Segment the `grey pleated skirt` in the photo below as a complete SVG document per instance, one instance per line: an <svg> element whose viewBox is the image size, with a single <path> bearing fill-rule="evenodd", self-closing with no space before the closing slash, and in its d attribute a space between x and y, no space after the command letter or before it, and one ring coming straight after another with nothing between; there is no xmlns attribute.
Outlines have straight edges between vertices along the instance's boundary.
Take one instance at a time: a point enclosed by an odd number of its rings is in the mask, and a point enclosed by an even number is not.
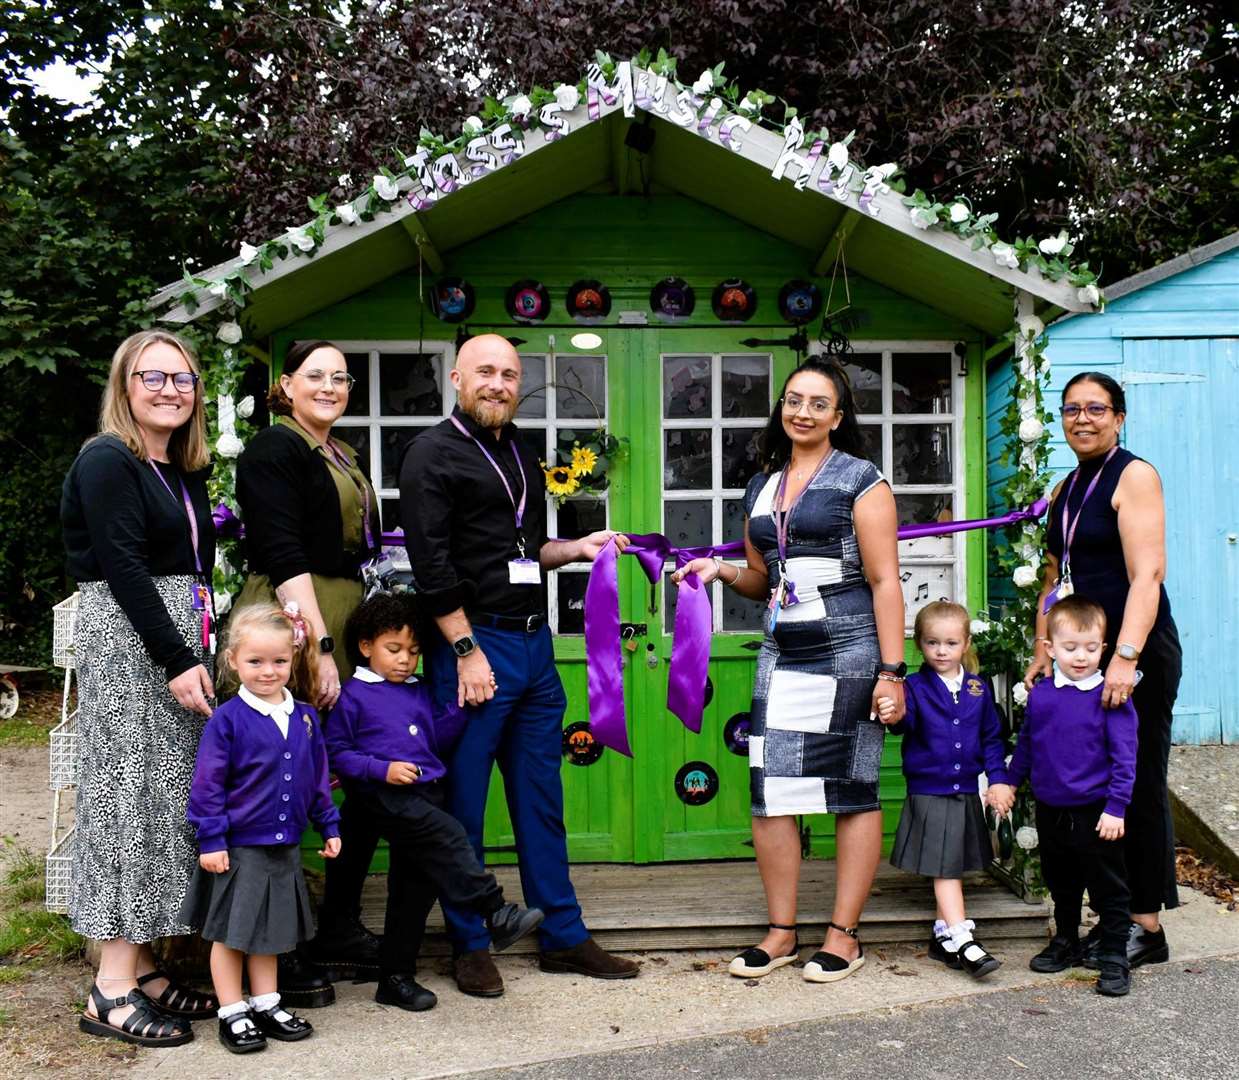
<svg viewBox="0 0 1239 1080"><path fill-rule="evenodd" d="M314 937L314 924L310 902L301 867L299 848L295 844L229 848L229 870L221 874L209 873L200 866L195 869L181 913L183 922L200 929L202 938L253 955L276 955L292 951L299 943Z"/></svg>
<svg viewBox="0 0 1239 1080"><path fill-rule="evenodd" d="M984 869L993 858L990 836L985 821L980 798L975 792L949 795L909 794L903 807L891 854L891 864L900 869L934 878L955 879L967 872Z"/></svg>

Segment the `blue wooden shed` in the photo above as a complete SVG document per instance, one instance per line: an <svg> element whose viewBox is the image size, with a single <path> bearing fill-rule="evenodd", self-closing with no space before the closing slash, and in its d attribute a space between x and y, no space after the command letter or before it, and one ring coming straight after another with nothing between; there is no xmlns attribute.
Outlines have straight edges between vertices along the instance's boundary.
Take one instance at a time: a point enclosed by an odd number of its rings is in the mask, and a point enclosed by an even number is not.
<svg viewBox="0 0 1239 1080"><path fill-rule="evenodd" d="M1063 317L1047 328L1047 354L1052 366L1047 403L1056 408L1065 382L1081 371L1099 369L1123 384L1129 408L1122 441L1128 449L1151 462L1160 471L1166 495L1168 572L1166 583L1184 649L1184 674L1175 711L1174 743L1239 743L1239 684L1230 667L1239 648L1239 426L1235 415L1239 402L1239 236L1237 232L1105 288L1108 303L1102 314ZM990 505L995 505L1006 472L998 462L1004 445L997 429L1010 395L1011 363L1006 358L990 368L987 383L987 479ZM1076 464L1058 425L1054 428L1050 465L1057 481ZM1009 591L1010 582L991 580L991 601Z"/></svg>

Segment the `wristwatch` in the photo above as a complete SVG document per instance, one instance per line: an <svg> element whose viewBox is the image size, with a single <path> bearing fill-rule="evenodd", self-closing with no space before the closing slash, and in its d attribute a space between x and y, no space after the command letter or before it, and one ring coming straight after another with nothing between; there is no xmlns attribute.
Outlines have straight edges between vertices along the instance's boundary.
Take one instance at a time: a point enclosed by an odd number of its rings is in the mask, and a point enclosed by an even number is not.
<svg viewBox="0 0 1239 1080"><path fill-rule="evenodd" d="M326 655L333 653L335 646L334 639L329 635L320 638L318 642L319 649L321 654Z"/></svg>
<svg viewBox="0 0 1239 1080"><path fill-rule="evenodd" d="M901 680L907 677L907 663L902 661L896 664L878 663L876 670L876 674L880 676L883 675L892 676L897 679Z"/></svg>
<svg viewBox="0 0 1239 1080"><path fill-rule="evenodd" d="M464 658L471 654L477 647L475 639L471 635L466 635L452 642L452 647L458 658Z"/></svg>
<svg viewBox="0 0 1239 1080"><path fill-rule="evenodd" d="M1120 643L1116 648L1116 655L1125 660L1130 661L1138 661L1140 657L1140 651L1130 644L1124 643Z"/></svg>

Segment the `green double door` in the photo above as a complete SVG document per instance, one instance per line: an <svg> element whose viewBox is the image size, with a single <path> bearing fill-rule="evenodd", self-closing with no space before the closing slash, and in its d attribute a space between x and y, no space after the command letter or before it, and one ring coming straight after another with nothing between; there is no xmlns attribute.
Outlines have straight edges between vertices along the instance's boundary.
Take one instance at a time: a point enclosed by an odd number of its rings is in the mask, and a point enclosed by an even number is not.
<svg viewBox="0 0 1239 1080"><path fill-rule="evenodd" d="M606 526L630 533L662 532L679 548L742 538L744 487L757 470L756 443L795 355L783 347L744 348L742 329L644 328L597 330L598 343L580 340L581 331L520 328L525 377L517 424L545 462L569 460L573 442L585 442L600 425L627 444L609 465L605 496L577 495L550 509L549 534L569 539ZM715 584L712 590L713 634L706 709L700 734L688 731L665 707L676 594L666 566L662 581L652 588L634 558L619 559L620 615L624 629L624 691L632 758L590 746L583 608L588 566L568 567L549 578L550 611L557 661L568 697L562 765L569 850L572 861L654 862L751 856L746 735L762 608ZM510 861L516 853L497 769L488 801L486 844L490 861ZM809 822L816 848L829 855L830 822Z"/></svg>

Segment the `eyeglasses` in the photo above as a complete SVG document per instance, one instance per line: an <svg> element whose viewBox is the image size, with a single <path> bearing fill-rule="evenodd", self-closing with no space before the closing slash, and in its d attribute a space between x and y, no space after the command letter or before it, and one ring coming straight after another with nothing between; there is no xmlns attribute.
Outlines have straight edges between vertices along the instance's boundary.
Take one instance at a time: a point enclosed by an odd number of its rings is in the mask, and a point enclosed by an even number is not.
<svg viewBox="0 0 1239 1080"><path fill-rule="evenodd" d="M810 415L819 418L823 418L829 414L833 408L833 403L824 398L816 398L808 399L796 394L786 394L782 400L783 411L791 415L797 415L807 405Z"/></svg>
<svg viewBox="0 0 1239 1080"><path fill-rule="evenodd" d="M313 369L309 371L298 371L294 373L303 377L310 387L321 388L329 382L332 388L339 392L347 393L352 389L356 381L353 375L343 372L329 372L319 369Z"/></svg>
<svg viewBox="0 0 1239 1080"><path fill-rule="evenodd" d="M1112 406L1094 402L1083 406L1072 404L1062 406L1059 411L1063 419L1068 421L1075 420L1083 411L1090 419L1097 420L1102 419L1108 411L1118 411Z"/></svg>
<svg viewBox="0 0 1239 1080"><path fill-rule="evenodd" d="M152 392L159 392L163 390L170 377L177 392L186 393L193 392L200 378L198 374L187 372L180 372L170 373L158 370L134 371L133 377L140 378L145 389Z"/></svg>

